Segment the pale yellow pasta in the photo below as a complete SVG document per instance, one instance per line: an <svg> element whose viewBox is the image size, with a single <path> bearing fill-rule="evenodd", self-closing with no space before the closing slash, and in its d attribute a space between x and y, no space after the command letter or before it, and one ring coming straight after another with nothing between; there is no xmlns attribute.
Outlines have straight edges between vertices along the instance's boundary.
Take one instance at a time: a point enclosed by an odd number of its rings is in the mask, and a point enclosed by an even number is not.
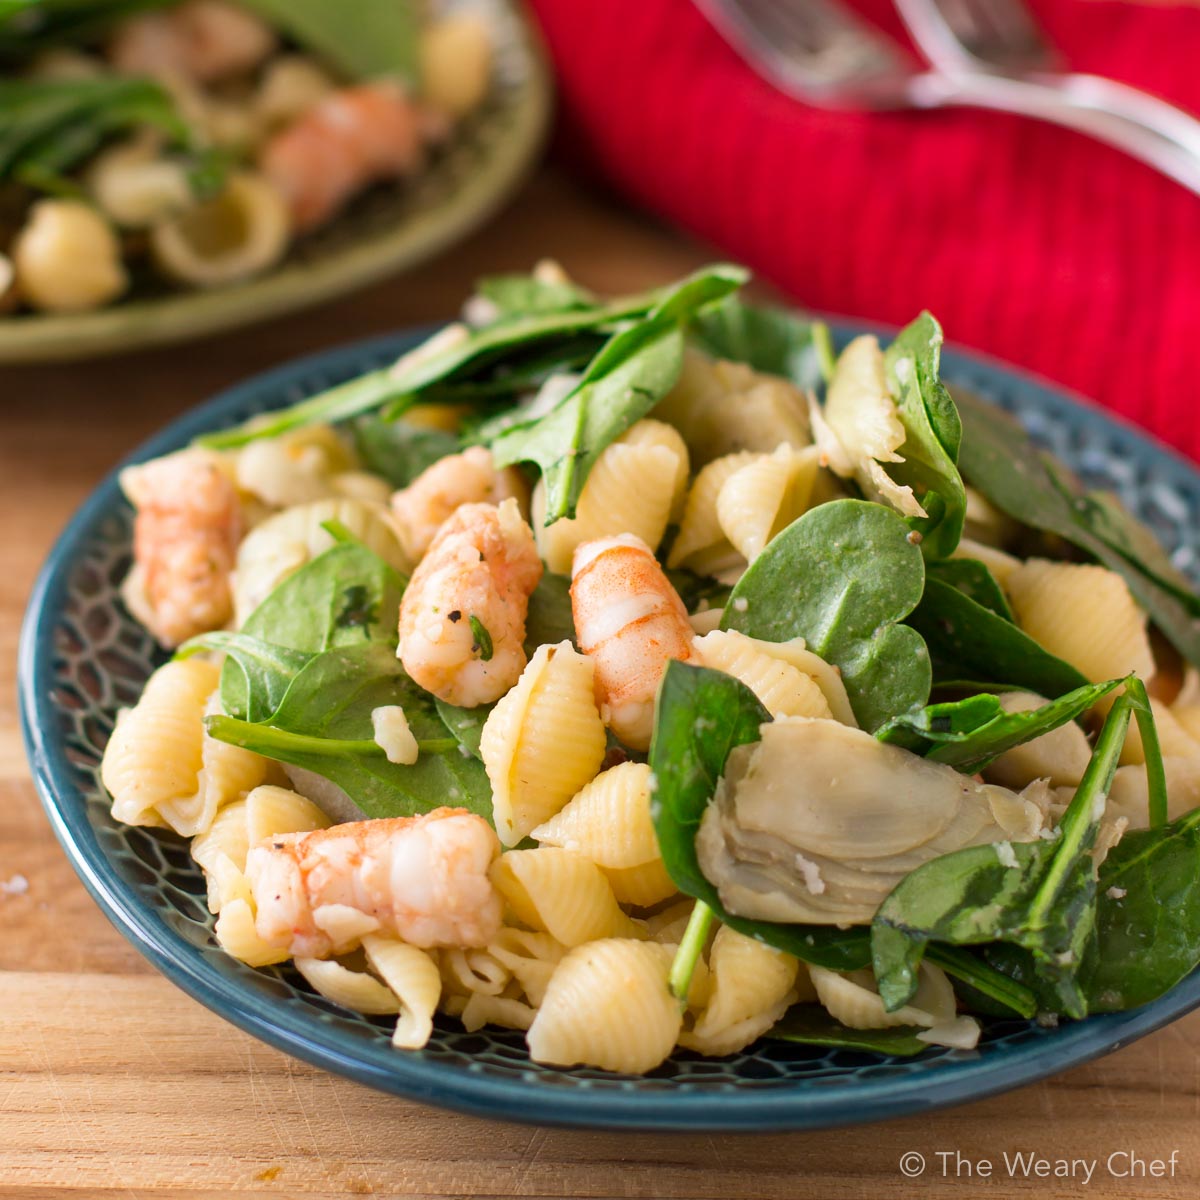
<svg viewBox="0 0 1200 1200"><path fill-rule="evenodd" d="M446 990L455 994L468 995L474 994L499 995L505 990L511 978L511 973L505 965L485 950L467 950L456 947L446 947L441 950L438 959L441 979Z"/></svg>
<svg viewBox="0 0 1200 1200"><path fill-rule="evenodd" d="M690 475L690 456L684 439L675 427L663 421L648 418L636 422L617 441L622 444L644 446L660 446L670 450L675 456L676 461L672 492L671 520L676 523L682 516L687 494Z"/></svg>
<svg viewBox="0 0 1200 1200"><path fill-rule="evenodd" d="M492 880L515 918L532 929L548 933L565 946L572 947L601 938L638 936L642 930L619 907L610 885L600 868L581 854L553 847L503 853L491 869Z"/></svg>
<svg viewBox="0 0 1200 1200"><path fill-rule="evenodd" d="M536 1015L536 1010L528 1004L514 998L501 996L491 996L475 993L469 997L458 1015L465 1029L471 1033L487 1025L492 1025L526 1031L531 1027Z"/></svg>
<svg viewBox="0 0 1200 1200"><path fill-rule="evenodd" d="M814 445L797 450L785 444L769 455L761 456L733 473L722 486L717 497L717 515L720 526L730 543L749 562L753 562L770 540L805 512L809 504L818 469L819 452Z"/></svg>
<svg viewBox="0 0 1200 1200"><path fill-rule="evenodd" d="M689 615L689 621L695 633L702 636L719 628L723 617L723 608L705 608Z"/></svg>
<svg viewBox="0 0 1200 1200"><path fill-rule="evenodd" d="M1146 619L1121 576L1100 566L1029 559L1010 574L1006 586L1018 624L1045 649L1068 662L1094 683L1134 673L1148 681L1155 673L1155 664L1146 630Z"/></svg>
<svg viewBox="0 0 1200 1200"><path fill-rule="evenodd" d="M1075 721L1069 721L1051 731L1007 751L984 770L987 780L1018 791L1039 779L1044 779L1052 786L1075 786L1080 782L1091 758L1091 747L1083 730ZM1045 698L1029 692L1013 692L1000 694L1000 703L1006 712L1022 712L1038 708L1047 703Z"/></svg>
<svg viewBox="0 0 1200 1200"><path fill-rule="evenodd" d="M532 831L532 836L543 845L563 847L585 855L603 869L619 901L640 906L654 905L678 891L662 864L658 842L650 816L651 774L648 764L626 762L598 774L558 814Z"/></svg>
<svg viewBox="0 0 1200 1200"><path fill-rule="evenodd" d="M515 686L498 702L485 722L479 749L492 786L494 823L502 844L513 847L535 827L553 816L599 769L606 749L606 732L594 699L594 663L566 642L541 646L533 655Z"/></svg>
<svg viewBox="0 0 1200 1200"><path fill-rule="evenodd" d="M238 487L270 506L280 508L309 503L329 497L336 492L334 477L356 466L356 460L338 433L328 424L314 424L282 435L251 441L237 453L235 470ZM389 495L385 486L384 501Z"/></svg>
<svg viewBox="0 0 1200 1200"><path fill-rule="evenodd" d="M693 911L696 901L685 896L665 906L660 910L645 917L643 923L650 939L662 944L678 944L684 933Z"/></svg>
<svg viewBox="0 0 1200 1200"><path fill-rule="evenodd" d="M680 462L677 452L668 445L651 441L627 443L618 441L603 449L592 467L579 497L574 518L564 518L545 526L546 487L544 478L535 487L532 500L532 521L539 553L550 571L570 576L575 549L586 541L628 532L640 537L653 551L662 540L671 514Z"/></svg>
<svg viewBox="0 0 1200 1200"><path fill-rule="evenodd" d="M287 508L264 521L251 531L239 545L233 581L236 621L239 627L280 582L334 544L334 538L322 525L328 521L337 521L366 546L400 571L408 570L410 565L404 555L384 507L349 498L329 498Z"/></svg>
<svg viewBox="0 0 1200 1200"><path fill-rule="evenodd" d="M391 938L371 934L363 938L362 947L371 968L385 983L399 1004L399 1013L391 1043L398 1048L415 1049L425 1046L432 1032L432 1018L438 1004L442 989L441 976L437 965L430 953Z"/></svg>
<svg viewBox="0 0 1200 1200"><path fill-rule="evenodd" d="M351 969L334 960L297 957L293 960L295 967L316 991L333 1002L349 1009L371 1015L389 1015L399 1013L400 1003L390 989L369 973Z"/></svg>
<svg viewBox="0 0 1200 1200"><path fill-rule="evenodd" d="M721 526L717 510L718 498L725 483L738 471L759 459L758 455L746 451L720 457L700 469L688 492L679 528L669 552L667 562L670 567L687 567L701 574L717 574L745 561L743 556L733 547Z"/></svg>
<svg viewBox="0 0 1200 1200"><path fill-rule="evenodd" d="M773 716L783 715L822 718L833 718L834 714L818 682L793 664L769 652L770 645L734 631L715 631L695 640L694 646L704 666L733 676L749 687Z"/></svg>
<svg viewBox="0 0 1200 1200"><path fill-rule="evenodd" d="M121 714L105 751L101 769L102 780L113 799L112 812L120 822L137 825L166 825L187 837L203 832L211 825L219 809L263 781L276 769L268 759L210 737L204 729L204 717L219 677L219 667L200 658L169 662L152 674L137 704Z"/></svg>
<svg viewBox="0 0 1200 1200"><path fill-rule="evenodd" d="M616 1072L643 1073L656 1067L672 1052L683 1022L680 1006L668 991L667 978L673 952L665 946L626 939L609 938L576 947L558 966L526 1037L530 1055L535 1062L566 1066L580 1063Z"/></svg>
<svg viewBox="0 0 1200 1200"><path fill-rule="evenodd" d="M1143 829L1148 827L1149 790L1144 764L1132 764L1119 767L1115 773L1106 807L1106 817L1114 821L1125 820L1131 829ZM1167 786L1168 818L1174 821L1200 805L1200 758L1164 756L1164 765Z"/></svg>
<svg viewBox="0 0 1200 1200"><path fill-rule="evenodd" d="M269 945L258 935L255 924L255 914L251 899L238 897L226 900L216 921L215 930L217 941L227 953L253 967L259 967L287 961L289 955L287 951Z"/></svg>
<svg viewBox="0 0 1200 1200"><path fill-rule="evenodd" d="M651 415L676 427L682 434L697 468L723 455L742 450L768 453L784 442L799 447L811 444L805 394L784 378L757 372L744 363L711 358L691 347L686 351L680 379Z"/></svg>
<svg viewBox="0 0 1200 1200"><path fill-rule="evenodd" d="M422 29L418 47L422 98L433 108L451 119L464 117L481 103L489 87L493 51L491 31L481 13L460 8L436 19Z"/></svg>
<svg viewBox="0 0 1200 1200"><path fill-rule="evenodd" d="M1150 701L1161 749L1163 756L1181 758L1200 757L1200 745L1195 736L1180 720L1175 710L1154 698ZM1145 763L1145 756L1139 725L1131 720L1120 760L1121 764Z"/></svg>
<svg viewBox="0 0 1200 1200"><path fill-rule="evenodd" d="M267 64L254 99L255 120L268 132L294 121L327 96L335 87L333 80L309 57L299 54L277 56Z"/></svg>
<svg viewBox="0 0 1200 1200"><path fill-rule="evenodd" d="M181 210L194 201L184 162L172 160L162 155L158 139L153 137L140 137L110 147L95 157L85 173L85 184L104 214L121 226L140 228Z"/></svg>
<svg viewBox="0 0 1200 1200"><path fill-rule="evenodd" d="M529 1003L535 1006L541 1003L555 967L568 949L548 933L504 927L487 948L489 954L508 969Z"/></svg>
<svg viewBox="0 0 1200 1200"><path fill-rule="evenodd" d="M32 204L28 220L13 242L10 253L18 293L30 306L47 311L69 313L97 308L116 298L126 289L128 278L122 262L120 244L114 231L92 207L81 201L65 199L44 199Z"/></svg>
<svg viewBox="0 0 1200 1200"><path fill-rule="evenodd" d="M857 723L839 670L808 649L803 638L795 638L784 642L772 642L756 640L757 647L763 652L789 663L814 680L822 692L835 720L845 725L857 728Z"/></svg>
<svg viewBox="0 0 1200 1200"><path fill-rule="evenodd" d="M909 1003L892 1012L886 1010L878 992L874 974L869 968L853 972L839 973L809 964L808 970L820 1002L833 1017L849 1028L860 1029L884 1028L905 1025L921 1026L925 1032L920 1037L933 1043L969 1047L978 1039L979 1024L971 1018L958 1018L953 987L943 971L927 962L920 965L917 991Z"/></svg>
<svg viewBox="0 0 1200 1200"><path fill-rule="evenodd" d="M149 237L151 251L159 267L172 279L198 287L211 287L231 283L262 271L277 261L284 254L290 238L290 219L284 198L267 179L253 171L241 170L230 175L220 193L152 226Z"/></svg>
<svg viewBox="0 0 1200 1200"><path fill-rule="evenodd" d="M1200 703L1190 702L1181 704L1178 698L1171 708L1172 716L1179 727L1193 739L1200 743Z"/></svg>
<svg viewBox="0 0 1200 1200"><path fill-rule="evenodd" d="M723 1055L741 1050L776 1024L790 1005L798 999L797 982L802 974L799 962L793 957L723 926L716 933L708 958L709 982L703 1006L691 1029L680 1034L680 1045L708 1055ZM805 973L802 979L807 988L808 979Z"/></svg>

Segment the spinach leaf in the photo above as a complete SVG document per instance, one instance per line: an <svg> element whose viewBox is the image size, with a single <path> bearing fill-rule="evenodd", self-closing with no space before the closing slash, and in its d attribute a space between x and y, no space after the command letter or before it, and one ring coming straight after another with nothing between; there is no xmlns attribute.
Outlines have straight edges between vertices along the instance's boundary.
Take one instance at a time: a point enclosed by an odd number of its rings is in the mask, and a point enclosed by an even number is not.
<svg viewBox="0 0 1200 1200"><path fill-rule="evenodd" d="M1079 978L1089 1012L1122 1011L1152 1001L1169 990L1200 963L1200 812L1198 808L1165 827L1129 832L1109 853L1099 872L1095 934L1086 951Z"/></svg>
<svg viewBox="0 0 1200 1200"><path fill-rule="evenodd" d="M934 677L938 682L977 679L1012 685L1053 698L1087 684L1087 680L1076 668L1052 655L1010 621L971 599L967 594L941 579L931 576L926 579L923 597L909 618L909 623L923 638L932 657Z"/></svg>
<svg viewBox="0 0 1200 1200"><path fill-rule="evenodd" d="M341 7L326 0L238 0L244 5L351 79L364 79L379 76L397 76L412 83L416 83L419 22L417 8L413 0L356 0L351 21Z"/></svg>
<svg viewBox="0 0 1200 1200"><path fill-rule="evenodd" d="M728 603L732 590L730 586L710 576L703 576L683 568L666 568L665 574L690 614L699 611L702 605L706 608L722 608Z"/></svg>
<svg viewBox="0 0 1200 1200"><path fill-rule="evenodd" d="M226 715L207 718L210 735L277 760L314 771L341 787L368 817L406 816L429 811L444 804L464 807L491 819L491 789L481 762L458 753L457 743L437 714L432 697L409 679L389 646L378 642L329 650L315 656L291 682L278 708L262 723L254 723ZM376 707L396 704L403 706L408 723L422 750L414 765L392 764L374 738L371 714Z"/></svg>
<svg viewBox="0 0 1200 1200"><path fill-rule="evenodd" d="M927 311L899 333L885 353L885 375L906 435L899 451L905 461L886 464L887 473L900 484L910 486L929 516L909 518L909 523L922 537L922 552L931 559L948 558L961 538L966 509L965 487L955 463L961 440L961 426L955 406L939 377L940 352L943 339L941 327Z"/></svg>
<svg viewBox="0 0 1200 1200"><path fill-rule="evenodd" d="M1007 599L1000 585L985 564L977 560L956 558L926 563L927 578L933 578L956 588L976 603L1011 622L1015 620Z"/></svg>
<svg viewBox="0 0 1200 1200"><path fill-rule="evenodd" d="M565 640L575 643L575 634L570 589L571 582L568 577L547 571L542 576L530 597L526 621L525 650L530 657L542 644L557 644Z"/></svg>
<svg viewBox="0 0 1200 1200"><path fill-rule="evenodd" d="M949 765L966 774L978 772L1008 750L1039 737L1080 716L1124 681L1118 679L1099 684L1088 684L1035 709L1018 712L1006 712L996 696L984 693L958 701L930 705L918 713L903 715L892 720L875 734L879 740L898 745L912 752Z"/></svg>
<svg viewBox="0 0 1200 1200"><path fill-rule="evenodd" d="M318 422L336 423L389 405L388 416L394 418L429 392L431 399L446 399L445 387L478 383L493 367L505 384L501 391L511 390L508 376L499 369L511 364L515 355L549 355L552 362L568 349L575 354L582 334L610 331L616 324L646 314L665 293L657 290L624 297L592 308L512 317L472 331L463 326L443 328L423 345L407 353L393 366L372 371L273 413L269 419L255 418L241 425L197 438L197 443L214 448L232 448ZM460 336L447 336L456 327Z"/></svg>
<svg viewBox="0 0 1200 1200"><path fill-rule="evenodd" d="M366 468L385 478L396 488L406 487L427 468L442 458L459 450L459 439L453 434L441 430L425 428L394 421L386 421L373 414L355 419L352 426L355 447Z"/></svg>
<svg viewBox="0 0 1200 1200"><path fill-rule="evenodd" d="M117 76L104 76L94 79L64 81L16 79L0 80L0 180L10 179L36 186L58 178L95 152L105 139L128 128L150 126L161 130L176 144L187 144L191 134L167 92L150 80Z"/></svg>
<svg viewBox="0 0 1200 1200"><path fill-rule="evenodd" d="M957 995L970 1001L965 1006L970 1011L1009 1017L1014 1013L1027 1019L1034 1017L1038 1010L1038 997L1034 990L989 963L968 948L955 946L932 944L926 947L926 956L929 961L940 967L953 981Z"/></svg>
<svg viewBox="0 0 1200 1200"><path fill-rule="evenodd" d="M666 868L680 890L706 904L723 924L807 961L842 971L864 967L870 958L869 935L865 927L840 930L834 927L777 924L736 918L724 910L715 887L702 874L695 848L695 837L701 818L714 793L729 753L735 746L760 740L759 727L771 717L752 692L732 676L671 660L659 687L655 725L649 759L656 783L650 810Z"/></svg>
<svg viewBox="0 0 1200 1200"><path fill-rule="evenodd" d="M968 481L999 509L1028 526L1066 539L1124 578L1134 597L1187 661L1200 664L1200 601L1187 581L1161 551L1147 551L1155 538L1129 515L1122 513L1115 501L1087 492L1037 446L1009 415L961 393L957 400L965 430L959 465Z"/></svg>
<svg viewBox="0 0 1200 1200"><path fill-rule="evenodd" d="M495 704L482 705L475 708L464 708L450 704L439 698L435 698L436 709L440 718L463 749L473 757L482 760L481 743L483 727Z"/></svg>
<svg viewBox="0 0 1200 1200"><path fill-rule="evenodd" d="M222 706L228 715L253 722L268 720L279 706L292 682L314 658L313 653L277 645L244 633L221 631L213 631L193 638L179 648L174 657L181 659L206 650L222 653L227 657L221 681L229 681L229 687L222 686Z"/></svg>
<svg viewBox="0 0 1200 1200"><path fill-rule="evenodd" d="M592 293L568 280L546 280L532 274L507 274L481 278L476 285L476 292L492 304L500 317L516 317L526 315L561 312L566 310L596 308L600 302Z"/></svg>
<svg viewBox="0 0 1200 1200"><path fill-rule="evenodd" d="M854 713L863 727L873 732L891 718L921 707L928 701L932 672L927 647L916 630L900 623L920 601L926 578L921 550L910 540L908 523L884 506L860 500L839 500L816 506L775 537L739 580L723 613L722 626L769 642L804 637L810 650L840 669Z"/></svg>
<svg viewBox="0 0 1200 1200"><path fill-rule="evenodd" d="M1086 999L1075 978L1095 921L1096 872L1090 855L1133 709L1146 701L1127 691L1112 705L1085 775L1059 826L1057 839L970 847L930 861L906 876L880 906L872 926L872 956L880 993L890 1012L902 1007L917 990L917 971L929 941L966 946L1005 941L1030 952L1040 979L1054 998L1054 1008L1076 1018L1086 1015Z"/></svg>
<svg viewBox="0 0 1200 1200"><path fill-rule="evenodd" d="M901 1026L879 1029L852 1029L842 1025L817 1004L802 1004L791 1007L781 1020L765 1034L766 1038L800 1044L903 1057L911 1057L930 1049L930 1044L917 1036L921 1031L918 1027Z"/></svg>
<svg viewBox="0 0 1200 1200"><path fill-rule="evenodd" d="M574 515L576 503L592 465L604 448L653 407L677 380L683 361L683 323L704 306L723 297L746 281L746 273L738 267L718 266L693 274L665 294L644 317L614 334L594 358L574 390L550 412L513 426L494 439L491 447L496 464L501 467L521 461L537 463L546 483L546 525Z"/></svg>
<svg viewBox="0 0 1200 1200"><path fill-rule="evenodd" d="M822 379L817 354L813 345L813 324L795 311L746 303L738 296L732 295L694 317L688 329L690 339L712 356L746 363L758 371L783 376L804 390L816 387Z"/></svg>

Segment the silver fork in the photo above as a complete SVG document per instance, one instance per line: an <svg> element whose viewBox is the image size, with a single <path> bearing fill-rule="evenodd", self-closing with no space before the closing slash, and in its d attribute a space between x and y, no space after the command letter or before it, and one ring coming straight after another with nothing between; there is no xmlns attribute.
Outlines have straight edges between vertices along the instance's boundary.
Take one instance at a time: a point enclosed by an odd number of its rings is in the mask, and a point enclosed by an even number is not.
<svg viewBox="0 0 1200 1200"><path fill-rule="evenodd" d="M1200 157L1200 122L1164 100L1124 84L1096 75L1063 71L1059 55L1046 39L1022 0L896 0L897 7L917 45L935 68L948 74L986 72L1025 79L1051 87L1081 106L1107 112L1144 126L1152 133Z"/></svg>
<svg viewBox="0 0 1200 1200"><path fill-rule="evenodd" d="M897 45L835 0L694 0L699 8L754 70L790 96L827 107L928 109L953 106L977 107L1029 116L1085 133L1121 149L1200 194L1200 143L1193 147L1189 130L1182 138L1063 87L1036 78L1003 74L968 52L952 37L958 49L941 44L944 66L930 54L934 69L926 71L915 68ZM1190 126L1198 124L1177 109L1171 112ZM1165 103L1136 92L1140 98L1170 109Z"/></svg>

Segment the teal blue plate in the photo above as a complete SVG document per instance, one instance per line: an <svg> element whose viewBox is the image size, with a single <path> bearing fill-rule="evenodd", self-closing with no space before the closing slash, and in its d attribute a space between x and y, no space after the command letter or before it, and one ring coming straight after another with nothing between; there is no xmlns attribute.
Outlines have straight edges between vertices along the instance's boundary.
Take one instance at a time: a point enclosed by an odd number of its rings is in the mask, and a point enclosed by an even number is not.
<svg viewBox="0 0 1200 1200"><path fill-rule="evenodd" d="M1025 1021L991 1021L976 1052L931 1049L917 1058L902 1059L760 1041L740 1054L714 1061L680 1053L647 1077L622 1077L588 1069L560 1070L531 1063L521 1033L488 1029L470 1034L444 1020L423 1052L391 1049L386 1023L346 1012L314 994L295 973L284 968L254 970L228 957L215 945L201 878L184 841L159 831L125 827L112 820L99 781L99 761L118 707L132 703L162 654L120 604L116 591L130 560L131 516L113 472L87 501L52 550L30 601L20 647L20 695L24 734L38 789L57 836L88 890L118 929L172 981L218 1014L281 1050L380 1090L488 1117L552 1124L628 1130L769 1130L822 1128L922 1112L1015 1088L1110 1052L1200 1006L1200 971L1160 1000L1135 1011L1047 1028ZM1200 476L1191 465L1141 434L1042 382L969 353L949 351L943 365L948 380L1016 413L1037 438L1094 485L1111 488L1159 534L1185 572L1200 575ZM132 455L135 461L177 449L196 435L291 402L392 359L429 331L415 330L304 358L235 387L166 428Z"/></svg>

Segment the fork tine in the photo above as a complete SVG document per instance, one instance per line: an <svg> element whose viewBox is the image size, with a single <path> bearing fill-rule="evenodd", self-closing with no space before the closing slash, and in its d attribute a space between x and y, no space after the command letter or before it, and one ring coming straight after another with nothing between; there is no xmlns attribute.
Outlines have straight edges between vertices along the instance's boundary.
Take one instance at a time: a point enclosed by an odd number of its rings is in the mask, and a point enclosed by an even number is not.
<svg viewBox="0 0 1200 1200"><path fill-rule="evenodd" d="M893 43L832 0L695 0L716 28L779 86L792 95L836 101L840 98L853 98L859 103L870 100L873 90L883 95L897 94L911 70Z"/></svg>

